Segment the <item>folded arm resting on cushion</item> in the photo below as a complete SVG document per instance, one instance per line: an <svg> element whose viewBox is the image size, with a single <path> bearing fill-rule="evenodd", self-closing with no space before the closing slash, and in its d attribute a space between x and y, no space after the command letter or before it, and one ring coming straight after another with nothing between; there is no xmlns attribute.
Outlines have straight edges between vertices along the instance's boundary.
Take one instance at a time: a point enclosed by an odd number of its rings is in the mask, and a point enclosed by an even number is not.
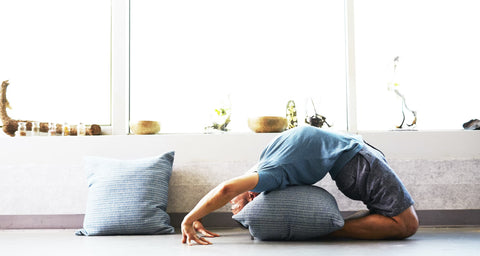
<svg viewBox="0 0 480 256"><path fill-rule="evenodd" d="M196 233L200 229L196 229L194 224L198 224L198 222L201 218L225 205L238 195L245 192L254 189L258 182L258 173L250 173L245 175L237 177L227 181L223 182L212 190L199 201L199 202L190 213L186 215L181 225L182 235L182 243L188 243L190 246L194 240L198 244L206 245L211 243L208 240L198 237ZM211 234L208 236L216 236L216 234L212 235L213 233L205 230L202 225L203 230ZM207 234L201 232L205 235Z"/></svg>

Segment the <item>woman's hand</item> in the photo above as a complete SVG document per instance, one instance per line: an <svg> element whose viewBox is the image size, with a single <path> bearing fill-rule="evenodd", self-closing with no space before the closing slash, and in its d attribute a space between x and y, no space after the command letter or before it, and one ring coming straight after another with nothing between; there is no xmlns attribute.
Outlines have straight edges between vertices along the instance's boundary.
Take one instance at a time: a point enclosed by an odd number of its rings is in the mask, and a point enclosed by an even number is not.
<svg viewBox="0 0 480 256"><path fill-rule="evenodd" d="M199 222L198 220L193 223L193 225L194 229L198 232L200 232L203 236L208 237L219 237L219 235L208 230L204 228L204 227L200 220Z"/></svg>
<svg viewBox="0 0 480 256"><path fill-rule="evenodd" d="M197 221L199 220L195 221L191 224L183 222L181 226L182 234L182 243L188 243L188 245L193 245L192 241L194 241L198 244L203 245L208 245L212 243L203 237L199 237L196 232L200 232L203 236L208 237L218 237L219 235L208 230L204 228L203 224L199 221Z"/></svg>
<svg viewBox="0 0 480 256"><path fill-rule="evenodd" d="M218 235L205 229L199 220L203 217L225 205L237 195L255 188L258 182L258 173L250 173L245 175L237 177L227 181L223 182L213 189L202 198L197 204L185 217L181 225L182 235L182 243L187 243L192 246L192 240L201 245L211 244L209 241L202 237L197 236L197 231L208 237L214 237Z"/></svg>

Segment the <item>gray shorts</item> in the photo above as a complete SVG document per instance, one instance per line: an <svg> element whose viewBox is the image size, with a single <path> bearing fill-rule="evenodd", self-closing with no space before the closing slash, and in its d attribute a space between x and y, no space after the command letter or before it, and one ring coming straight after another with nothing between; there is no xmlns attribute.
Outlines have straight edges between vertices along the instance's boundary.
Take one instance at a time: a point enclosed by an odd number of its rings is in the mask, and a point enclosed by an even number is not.
<svg viewBox="0 0 480 256"><path fill-rule="evenodd" d="M343 194L352 199L363 201L371 213L379 214L390 217L397 216L415 203L399 178L387 163L382 153L367 144L361 151L357 154L344 166L335 179L337 186Z"/></svg>

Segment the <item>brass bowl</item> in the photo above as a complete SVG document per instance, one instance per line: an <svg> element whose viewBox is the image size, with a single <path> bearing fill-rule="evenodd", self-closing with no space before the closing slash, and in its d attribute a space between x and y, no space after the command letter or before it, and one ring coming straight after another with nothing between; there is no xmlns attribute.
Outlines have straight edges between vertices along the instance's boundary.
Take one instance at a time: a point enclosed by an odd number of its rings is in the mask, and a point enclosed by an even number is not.
<svg viewBox="0 0 480 256"><path fill-rule="evenodd" d="M155 134L159 132L160 130L160 126L159 122L155 121L143 120L140 121L130 122L130 127L131 131L135 134L142 135L151 134Z"/></svg>
<svg viewBox="0 0 480 256"><path fill-rule="evenodd" d="M260 116L258 117L249 118L248 121L248 125L250 129L256 133L268 133L283 132L287 127L288 123L286 118L285 117L275 116Z"/></svg>

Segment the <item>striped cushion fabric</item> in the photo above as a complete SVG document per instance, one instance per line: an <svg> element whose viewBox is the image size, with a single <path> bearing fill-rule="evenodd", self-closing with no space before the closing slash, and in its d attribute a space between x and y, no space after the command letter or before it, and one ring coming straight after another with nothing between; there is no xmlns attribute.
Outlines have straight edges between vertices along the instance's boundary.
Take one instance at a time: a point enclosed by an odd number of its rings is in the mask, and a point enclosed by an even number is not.
<svg viewBox="0 0 480 256"><path fill-rule="evenodd" d="M170 224L170 218L166 212L168 197L168 187L174 159L174 151L153 158L132 160L121 160L96 157L86 157L84 167L87 173L88 191L88 197L83 229L77 231L76 234L89 236L98 235L167 234L173 233L174 229Z"/></svg>
<svg viewBox="0 0 480 256"><path fill-rule="evenodd" d="M291 186L284 189L262 193L244 207L241 212L233 216L234 219L241 223L244 227L248 228L252 236L261 240L306 240L318 238L337 230L343 227L344 221L341 215L334 197L325 190L319 187L313 186Z"/></svg>

